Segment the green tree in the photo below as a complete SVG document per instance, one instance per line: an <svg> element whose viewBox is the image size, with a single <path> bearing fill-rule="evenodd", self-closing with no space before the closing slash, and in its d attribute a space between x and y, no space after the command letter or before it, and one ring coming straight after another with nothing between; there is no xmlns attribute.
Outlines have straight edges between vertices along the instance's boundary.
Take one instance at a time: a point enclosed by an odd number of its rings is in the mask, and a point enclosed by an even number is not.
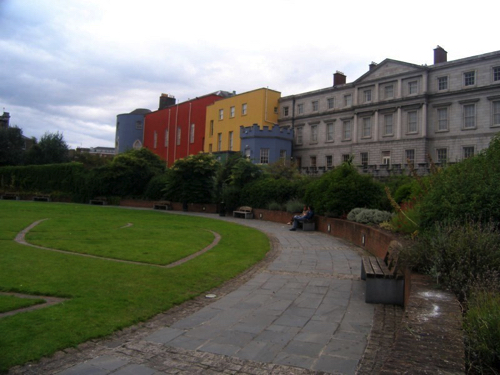
<svg viewBox="0 0 500 375"><path fill-rule="evenodd" d="M167 199L184 203L205 203L212 202L215 185L215 174L220 165L212 155L201 154L192 155L185 158L176 160L172 166L167 172L167 183L164 191Z"/></svg>
<svg viewBox="0 0 500 375"><path fill-rule="evenodd" d="M351 164L346 163L324 174L317 180L309 184L306 189L305 202L312 205L317 213L337 217L348 214L352 209L360 207L369 208L381 208L381 204L385 201L385 197L382 185L374 180L371 176L361 175Z"/></svg>
<svg viewBox="0 0 500 375"><path fill-rule="evenodd" d="M54 133L46 132L41 138L39 142L34 144L27 154L27 164L54 164L69 162L69 153L68 155L69 148L65 141L64 142L63 134L58 132Z"/></svg>
<svg viewBox="0 0 500 375"><path fill-rule="evenodd" d="M164 163L156 154L145 148L138 150L130 150L124 153L118 155L107 165L94 169L90 175L89 180L90 195L96 196L101 195L109 196L114 195L122 197L140 197L144 194L146 187L151 179L155 176L164 173L165 169Z"/></svg>
<svg viewBox="0 0 500 375"><path fill-rule="evenodd" d="M23 160L24 150L24 142L21 129L17 127L11 127L7 128L0 128L0 166L13 166L21 164Z"/></svg>

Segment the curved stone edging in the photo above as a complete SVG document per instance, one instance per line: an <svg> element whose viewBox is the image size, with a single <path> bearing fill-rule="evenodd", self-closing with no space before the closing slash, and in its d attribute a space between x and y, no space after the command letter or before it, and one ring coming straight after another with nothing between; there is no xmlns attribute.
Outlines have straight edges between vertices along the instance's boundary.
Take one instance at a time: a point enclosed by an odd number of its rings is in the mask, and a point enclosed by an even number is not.
<svg viewBox="0 0 500 375"><path fill-rule="evenodd" d="M0 313L0 318L2 318L24 312L31 311L48 307L57 304L61 303L69 299L61 298L57 297L47 296L29 295L25 294L10 292L0 292L0 295L13 296L20 298L33 299L42 299L46 302L35 305L17 309L2 313Z"/></svg>
<svg viewBox="0 0 500 375"><path fill-rule="evenodd" d="M215 247L220 242L221 236L216 232L209 230L214 236L214 239L211 244L200 250L188 256L167 265L162 265L118 259L104 257L83 253L79 253L40 246L28 243L25 238L26 235L29 231L42 222L49 219L47 218L36 221L20 232L15 236L15 241L20 244L44 250L47 250L66 254L111 261L115 262L139 265L142 265L169 269L180 265L199 256ZM134 224L128 223L127 225L121 228L129 227Z"/></svg>

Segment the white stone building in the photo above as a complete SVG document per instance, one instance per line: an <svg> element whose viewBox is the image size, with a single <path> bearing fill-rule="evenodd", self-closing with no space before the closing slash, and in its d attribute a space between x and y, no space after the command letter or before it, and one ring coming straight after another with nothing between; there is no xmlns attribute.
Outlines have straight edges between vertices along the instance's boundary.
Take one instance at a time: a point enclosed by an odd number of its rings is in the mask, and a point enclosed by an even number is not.
<svg viewBox="0 0 500 375"><path fill-rule="evenodd" d="M280 98L280 127L293 128L295 134L293 155L303 172L315 174L329 169L352 157L355 164L374 174L386 175L388 169L397 173L406 167L408 158L425 171L428 162L427 153L438 163L452 163L475 154L487 147L493 135L500 130L500 51L447 62L447 52L439 46L434 51L434 65L427 66L386 59L379 64L372 63L368 72L351 83L346 83L346 76L340 72L334 73L334 83L332 87Z"/></svg>

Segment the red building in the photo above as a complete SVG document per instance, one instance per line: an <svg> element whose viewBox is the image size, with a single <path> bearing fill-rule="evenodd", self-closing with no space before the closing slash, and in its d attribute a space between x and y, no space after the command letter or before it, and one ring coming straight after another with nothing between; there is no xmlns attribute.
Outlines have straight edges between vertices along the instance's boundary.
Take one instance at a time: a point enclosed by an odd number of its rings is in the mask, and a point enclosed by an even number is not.
<svg viewBox="0 0 500 375"><path fill-rule="evenodd" d="M216 101L227 97L231 95L229 92L220 91L177 104L175 104L175 98L164 94L160 98L160 105L158 110L145 115L144 120L144 146L165 160L168 167L172 165L175 160L183 158L189 155L193 155L203 151L205 133L206 111L206 107L212 104Z"/></svg>

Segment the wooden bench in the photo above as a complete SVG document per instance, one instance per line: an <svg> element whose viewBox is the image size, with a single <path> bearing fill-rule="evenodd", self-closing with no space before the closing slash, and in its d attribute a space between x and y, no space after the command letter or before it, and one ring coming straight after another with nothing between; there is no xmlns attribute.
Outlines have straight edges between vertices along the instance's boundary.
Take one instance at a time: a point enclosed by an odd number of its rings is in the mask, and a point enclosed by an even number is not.
<svg viewBox="0 0 500 375"><path fill-rule="evenodd" d="M398 264L399 253L402 247L400 243L396 241L392 241L389 246L387 253L383 259L371 256L366 256L362 258L361 271L361 279L366 281L365 303L371 303L404 305L404 275Z"/></svg>
<svg viewBox="0 0 500 375"><path fill-rule="evenodd" d="M89 204L94 205L107 205L107 198L105 197L97 197L95 198L90 200L89 203Z"/></svg>
<svg viewBox="0 0 500 375"><path fill-rule="evenodd" d="M1 198L3 200L20 200L20 196L19 193L9 193L5 192L7 193L2 193Z"/></svg>
<svg viewBox="0 0 500 375"><path fill-rule="evenodd" d="M300 221L298 221L298 228L300 228L304 231L315 231L315 224L314 217L311 218L306 220Z"/></svg>
<svg viewBox="0 0 500 375"><path fill-rule="evenodd" d="M170 210L172 209L172 205L170 201L161 201L159 202L158 202L153 205L153 209L158 210Z"/></svg>
<svg viewBox="0 0 500 375"><path fill-rule="evenodd" d="M50 195L34 195L32 199L33 201L46 202L50 202L51 200L51 199Z"/></svg>
<svg viewBox="0 0 500 375"><path fill-rule="evenodd" d="M237 209L238 210L233 211L233 217L242 217L246 219L253 219L253 211L251 207L247 206L242 206Z"/></svg>

